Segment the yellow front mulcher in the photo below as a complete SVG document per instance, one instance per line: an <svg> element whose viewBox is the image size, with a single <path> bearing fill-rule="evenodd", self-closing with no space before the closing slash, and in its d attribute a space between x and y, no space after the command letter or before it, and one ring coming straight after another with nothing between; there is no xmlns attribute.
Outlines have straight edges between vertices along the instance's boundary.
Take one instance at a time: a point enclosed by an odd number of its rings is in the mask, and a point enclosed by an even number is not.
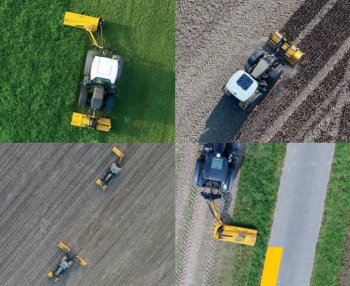
<svg viewBox="0 0 350 286"><path fill-rule="evenodd" d="M98 48L104 48L98 44L95 37L93 33L97 31L100 26L101 28L102 22L102 18L89 16L84 15L71 12L66 12L64 18L64 25L83 29L88 33L93 45Z"/></svg>
<svg viewBox="0 0 350 286"><path fill-rule="evenodd" d="M279 52L283 53L284 58L291 64L294 65L303 57L304 53L295 45L291 43L280 33L276 31L276 32L271 33L271 34L268 41L268 45L276 51Z"/></svg>
<svg viewBox="0 0 350 286"><path fill-rule="evenodd" d="M250 246L254 246L256 242L257 236L257 230L248 228L241 227L230 225L226 225L222 222L221 217L216 208L213 200L209 200L204 196L206 199L209 207L216 221L213 234L214 238L218 240L227 242L240 244Z"/></svg>

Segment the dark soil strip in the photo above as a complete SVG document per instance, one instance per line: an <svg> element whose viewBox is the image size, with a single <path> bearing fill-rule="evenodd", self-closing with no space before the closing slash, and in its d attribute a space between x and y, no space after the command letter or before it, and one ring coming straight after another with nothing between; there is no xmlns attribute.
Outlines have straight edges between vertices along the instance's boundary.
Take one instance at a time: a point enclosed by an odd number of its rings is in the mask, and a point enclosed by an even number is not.
<svg viewBox="0 0 350 286"><path fill-rule="evenodd" d="M265 131L278 117L282 110L287 108L290 104L318 73L346 39L350 36L350 19L349 15L350 11L350 6L347 0L339 0L307 37L303 39L299 46L306 54L304 59L298 66L298 73L291 81L283 81L277 86L260 106L261 111L255 115L254 113L249 120L241 130L237 134L236 139L239 141L247 139L245 133L250 137L252 132L250 128L254 130L254 136L256 141ZM287 90L282 99L278 99L282 89ZM256 122L260 124L257 126Z"/></svg>
<svg viewBox="0 0 350 286"><path fill-rule="evenodd" d="M337 140L339 142L349 142L350 140L350 103L346 103L343 109L342 114L342 118L340 127Z"/></svg>
<svg viewBox="0 0 350 286"><path fill-rule="evenodd" d="M281 31L290 41L294 41L301 31L304 30L307 25L323 7L329 0L306 0L293 15L284 26Z"/></svg>
<svg viewBox="0 0 350 286"><path fill-rule="evenodd" d="M350 51L348 51L339 61L330 72L326 78L324 79L314 91L299 107L289 118L282 127L280 131L273 137L273 141L282 142L289 142L296 139L295 136L298 132L307 122L310 118L310 114L312 114L322 105L323 101L327 99L332 91L336 88L343 79L348 66L349 65L345 64L350 56ZM339 97L341 93L337 93L337 97Z"/></svg>

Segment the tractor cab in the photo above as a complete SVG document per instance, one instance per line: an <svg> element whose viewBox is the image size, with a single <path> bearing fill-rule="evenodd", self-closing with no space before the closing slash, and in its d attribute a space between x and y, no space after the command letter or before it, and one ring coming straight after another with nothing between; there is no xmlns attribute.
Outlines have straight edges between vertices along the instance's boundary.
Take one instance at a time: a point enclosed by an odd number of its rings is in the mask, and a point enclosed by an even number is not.
<svg viewBox="0 0 350 286"><path fill-rule="evenodd" d="M226 84L223 89L224 93L228 95L231 95L235 103L240 106L244 109L243 107L248 104L250 100L255 94L258 90L258 82L248 73L242 70L238 70L237 72L232 75L232 76Z"/></svg>
<svg viewBox="0 0 350 286"><path fill-rule="evenodd" d="M91 80L97 84L106 85L115 84L117 80L118 73L119 67L119 63L117 59L100 56L95 56L92 63L91 68L90 76Z"/></svg>
<svg viewBox="0 0 350 286"><path fill-rule="evenodd" d="M227 177L228 169L228 162L227 158L223 157L222 157L220 153L215 154L217 155L211 154L209 155L206 161L204 166L202 179L204 180L206 186L209 187L226 190L227 186L225 188L225 182Z"/></svg>

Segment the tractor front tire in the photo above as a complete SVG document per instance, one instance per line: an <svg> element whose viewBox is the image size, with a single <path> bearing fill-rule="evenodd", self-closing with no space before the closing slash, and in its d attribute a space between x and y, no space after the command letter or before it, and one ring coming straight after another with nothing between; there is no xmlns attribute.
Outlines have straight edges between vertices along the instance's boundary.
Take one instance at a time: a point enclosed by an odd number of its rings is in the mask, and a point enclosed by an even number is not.
<svg viewBox="0 0 350 286"><path fill-rule="evenodd" d="M193 185L195 188L202 187L202 181L200 179L200 173L202 168L202 164L200 160L198 158L196 162L195 171L193 177Z"/></svg>
<svg viewBox="0 0 350 286"><path fill-rule="evenodd" d="M92 63L96 55L98 55L98 51L94 50L89 50L87 53L85 64L84 71L84 75L86 76L90 76L90 74Z"/></svg>
<svg viewBox="0 0 350 286"><path fill-rule="evenodd" d="M245 69L248 70L249 70L255 65L259 62L260 59L264 57L265 53L262 49L259 49L252 53L248 59L246 66L245 64Z"/></svg>
<svg viewBox="0 0 350 286"><path fill-rule="evenodd" d="M86 106L88 97L88 93L87 89L83 86L84 87L81 87L79 98L79 106Z"/></svg>

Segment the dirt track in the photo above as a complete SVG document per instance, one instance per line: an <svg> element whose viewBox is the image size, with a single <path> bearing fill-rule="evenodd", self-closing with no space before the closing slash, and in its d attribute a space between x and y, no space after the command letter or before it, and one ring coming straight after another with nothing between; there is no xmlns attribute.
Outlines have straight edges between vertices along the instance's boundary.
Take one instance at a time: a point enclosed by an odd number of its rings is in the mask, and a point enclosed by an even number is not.
<svg viewBox="0 0 350 286"><path fill-rule="evenodd" d="M119 145L126 155L122 172L106 192L99 190L93 181L115 160L110 150L112 145L102 144L51 144L0 145L0 156L1 160L0 173L2 180L0 188L0 284L5 286L20 285L55 285L47 280L47 272L58 262L62 254L55 244L60 240L64 241L75 251L89 263L84 269L75 264L70 271L64 275L60 285L172 285L174 280L174 185L174 149L172 145L145 144L141 145Z"/></svg>
<svg viewBox="0 0 350 286"><path fill-rule="evenodd" d="M224 244L220 245L212 236L213 227L215 222L205 201L199 194L200 190L195 189L192 185L192 181L193 171L197 157L199 146L195 144L178 144L176 148L177 158L178 156L176 198L176 264L176 285L180 286L195 285L216 285L217 274L217 270L221 268L221 262L217 257L231 250L231 245ZM224 222L228 223L232 220L230 216L233 212L233 208L238 179L237 176L233 188L232 195L227 195L220 202L216 202L220 209L221 215Z"/></svg>
<svg viewBox="0 0 350 286"><path fill-rule="evenodd" d="M177 121L179 142L194 141L227 141L231 140L244 141L278 141L282 142L297 141L322 141L350 140L350 133L342 127L349 118L341 118L347 114L343 111L349 100L348 94L349 84L350 17L350 8L348 0L301 0L289 2L286 6L284 1L222 1L204 5L199 1L178 1L177 48ZM281 30L306 53L303 61L293 68L288 68L277 85L256 109L250 114L232 108L227 98L222 96L221 88L232 72L243 66L249 54L265 42L269 33L274 30Z"/></svg>

